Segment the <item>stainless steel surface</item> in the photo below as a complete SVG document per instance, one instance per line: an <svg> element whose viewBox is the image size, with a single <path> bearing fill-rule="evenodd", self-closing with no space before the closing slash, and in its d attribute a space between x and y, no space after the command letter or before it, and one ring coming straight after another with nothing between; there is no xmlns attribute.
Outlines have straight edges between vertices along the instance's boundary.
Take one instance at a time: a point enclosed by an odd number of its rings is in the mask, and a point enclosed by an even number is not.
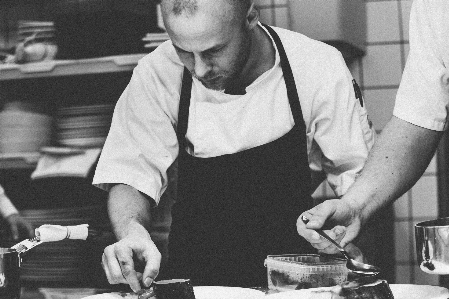
<svg viewBox="0 0 449 299"><path fill-rule="evenodd" d="M0 298L5 299L19 299L21 287L20 282L20 258L19 254L16 250L9 248L0 248Z"/></svg>
<svg viewBox="0 0 449 299"><path fill-rule="evenodd" d="M449 274L449 218L441 218L433 220L417 223L415 226L415 237L417 253L417 260L422 271L432 274Z"/></svg>
<svg viewBox="0 0 449 299"><path fill-rule="evenodd" d="M334 240L327 235L323 230L317 229L316 232L333 244L334 244L347 260L346 266L351 272L356 273L360 275L371 276L376 275L380 273L380 268L375 266L364 263L359 262L351 258L343 247L342 247ZM302 215L302 220L306 225L309 221L309 219Z"/></svg>

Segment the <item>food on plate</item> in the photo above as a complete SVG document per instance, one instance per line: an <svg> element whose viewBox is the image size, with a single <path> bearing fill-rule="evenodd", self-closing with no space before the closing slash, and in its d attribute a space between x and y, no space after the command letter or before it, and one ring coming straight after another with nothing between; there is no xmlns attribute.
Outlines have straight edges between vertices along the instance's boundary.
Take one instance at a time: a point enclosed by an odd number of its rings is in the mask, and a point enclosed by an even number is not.
<svg viewBox="0 0 449 299"><path fill-rule="evenodd" d="M138 298L136 299L148 299L152 298L155 299L155 296L153 288L149 288L151 289L142 289L136 293L138 296Z"/></svg>
<svg viewBox="0 0 449 299"><path fill-rule="evenodd" d="M115 298L120 299L120 297L124 299L156 299L156 297L153 288L148 288L150 289L141 289L140 291L136 292L120 292L108 294L103 294L105 295L109 295L112 299L112 297Z"/></svg>
<svg viewBox="0 0 449 299"><path fill-rule="evenodd" d="M346 282L343 284L335 287L331 289L332 295L332 299L394 299L393 294L388 284L385 280L375 279L373 283L373 281L369 281L371 278L362 278Z"/></svg>
<svg viewBox="0 0 449 299"><path fill-rule="evenodd" d="M189 279L173 279L169 280L164 280L158 281L154 283L154 292L157 298L158 299L195 299L194 291Z"/></svg>

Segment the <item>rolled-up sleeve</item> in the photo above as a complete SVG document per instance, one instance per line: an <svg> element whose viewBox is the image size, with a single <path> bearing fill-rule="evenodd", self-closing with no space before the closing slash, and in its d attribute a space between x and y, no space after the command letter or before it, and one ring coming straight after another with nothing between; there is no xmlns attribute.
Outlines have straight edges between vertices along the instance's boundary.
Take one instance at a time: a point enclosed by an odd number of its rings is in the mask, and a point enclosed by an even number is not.
<svg viewBox="0 0 449 299"><path fill-rule="evenodd" d="M316 95L312 112L312 121L308 135L312 138L310 156L311 169L317 171L324 171L327 176L327 180L337 196L342 196L354 182L364 166L366 160L375 140L375 134L368 117L361 93L356 96L354 81L341 55L337 59L328 61L328 78L322 78L326 83Z"/></svg>
<svg viewBox="0 0 449 299"><path fill-rule="evenodd" d="M397 95L393 114L397 117L418 126L432 130L443 131L447 126L447 110L449 106L449 71L447 67L449 63L449 27L448 23L449 5L448 0L416 0L413 4L410 19L410 51Z"/></svg>
<svg viewBox="0 0 449 299"><path fill-rule="evenodd" d="M105 190L109 190L111 184L121 183L129 185L152 198L158 203L162 194L168 185L167 170L172 164L178 155L178 144L175 131L176 119L172 116L177 114L179 99L179 90L169 83L179 79L173 77L174 72L169 72L172 78L167 81L159 76L165 75L163 63L154 62L154 58L152 64L142 60L135 69L130 82L117 102L114 113L110 130L104 146L94 175L93 184Z"/></svg>

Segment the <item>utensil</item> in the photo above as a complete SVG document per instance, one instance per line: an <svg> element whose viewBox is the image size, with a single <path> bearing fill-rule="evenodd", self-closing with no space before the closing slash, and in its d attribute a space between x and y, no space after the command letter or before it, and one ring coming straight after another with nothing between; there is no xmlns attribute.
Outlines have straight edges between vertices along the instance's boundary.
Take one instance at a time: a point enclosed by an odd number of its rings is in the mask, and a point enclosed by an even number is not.
<svg viewBox="0 0 449 299"><path fill-rule="evenodd" d="M44 242L51 242L66 239L86 239L88 234L88 224L83 224L81 225L71 226L49 225L43 225L36 229L36 237L30 239L26 239L16 244L10 248L0 248L0 299L20 299L21 288L20 279L20 272L21 254L22 254L31 249Z"/></svg>
<svg viewBox="0 0 449 299"><path fill-rule="evenodd" d="M0 248L0 298L5 299L19 299L21 290L20 275L20 257L18 253L15 249L7 248Z"/></svg>
<svg viewBox="0 0 449 299"><path fill-rule="evenodd" d="M336 241L331 238L322 230L316 229L315 231L319 234L337 247L337 248L343 255L347 259L346 266L347 268L354 273L361 275L370 276L376 275L380 273L380 268L373 265L368 264L359 262L351 258L345 250L344 248L339 245ZM302 215L302 220L306 225L309 221L308 217L303 216Z"/></svg>
<svg viewBox="0 0 449 299"><path fill-rule="evenodd" d="M19 299L21 291L20 274L20 268L21 258L20 254L25 252L38 245L42 243L38 237L33 238L24 240L16 244L10 248L0 248L0 298L5 299Z"/></svg>
<svg viewBox="0 0 449 299"><path fill-rule="evenodd" d="M438 274L440 275L449 274L449 218L440 218L438 219L422 222L415 224L415 237L417 257L418 264L419 264L422 271L431 274Z"/></svg>
<svg viewBox="0 0 449 299"><path fill-rule="evenodd" d="M19 254L23 253L29 250L42 243L42 242L39 237L33 237L35 238L27 239L26 239L18 243L11 247L11 249L16 250L18 253Z"/></svg>

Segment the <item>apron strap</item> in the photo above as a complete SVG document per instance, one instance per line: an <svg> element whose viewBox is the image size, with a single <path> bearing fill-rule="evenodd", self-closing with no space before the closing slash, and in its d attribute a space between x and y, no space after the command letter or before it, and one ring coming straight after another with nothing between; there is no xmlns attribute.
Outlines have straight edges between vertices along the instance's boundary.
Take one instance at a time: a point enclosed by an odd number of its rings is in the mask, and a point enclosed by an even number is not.
<svg viewBox="0 0 449 299"><path fill-rule="evenodd" d="M177 135L179 146L179 151L185 148L185 136L187 131L188 125L189 108L190 104L191 93L192 81L192 77L190 73L186 67L184 69L180 99L178 116Z"/></svg>
<svg viewBox="0 0 449 299"><path fill-rule="evenodd" d="M283 73L287 91L288 98L295 123L303 128L305 133L306 126L303 117L298 94L293 73L291 69L289 61L282 43L277 33L269 26L265 24L261 24L267 29L274 41L278 49L280 57L280 62Z"/></svg>

